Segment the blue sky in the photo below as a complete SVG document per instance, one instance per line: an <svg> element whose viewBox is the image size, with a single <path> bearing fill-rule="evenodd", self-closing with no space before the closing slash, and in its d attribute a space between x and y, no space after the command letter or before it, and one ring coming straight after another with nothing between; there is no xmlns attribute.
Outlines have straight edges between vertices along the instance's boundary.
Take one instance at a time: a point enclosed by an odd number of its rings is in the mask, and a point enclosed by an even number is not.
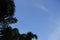
<svg viewBox="0 0 60 40"><path fill-rule="evenodd" d="M26 33L30 31L38 35L38 40L59 40L60 38L60 0L15 0L16 7L15 16L16 18L17 16L18 22L16 24L12 24L13 27L15 28L15 27L19 29L20 33Z"/></svg>

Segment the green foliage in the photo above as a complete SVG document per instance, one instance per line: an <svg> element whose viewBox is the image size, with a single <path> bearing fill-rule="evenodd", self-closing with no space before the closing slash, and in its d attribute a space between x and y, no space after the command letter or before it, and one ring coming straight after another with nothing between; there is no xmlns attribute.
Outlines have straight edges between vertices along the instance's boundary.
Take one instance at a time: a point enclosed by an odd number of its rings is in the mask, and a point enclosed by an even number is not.
<svg viewBox="0 0 60 40"><path fill-rule="evenodd" d="M13 17L14 16L14 11L15 11L15 5L13 0L0 0L0 25L2 25L2 29L0 28L0 33L2 36L0 36L0 37L2 37L0 40L2 39L2 40L32 40L32 38L36 38L37 39L37 35L32 33L32 32L29 32L25 34L21 34L21 33L19 33L19 30L17 28L12 28L11 26L9 26L9 24L16 23L17 22L17 19ZM2 30L3 29L3 30Z"/></svg>
<svg viewBox="0 0 60 40"><path fill-rule="evenodd" d="M6 18L13 17L15 9L15 5L13 0L0 0L0 22L4 20Z"/></svg>
<svg viewBox="0 0 60 40"><path fill-rule="evenodd" d="M8 27L4 29L3 33L4 37L3 35L3 40L32 40L32 38L36 38L37 40L37 35L36 35L31 32L26 33L28 34L23 34L19 33L18 29L16 28L15 28Z"/></svg>

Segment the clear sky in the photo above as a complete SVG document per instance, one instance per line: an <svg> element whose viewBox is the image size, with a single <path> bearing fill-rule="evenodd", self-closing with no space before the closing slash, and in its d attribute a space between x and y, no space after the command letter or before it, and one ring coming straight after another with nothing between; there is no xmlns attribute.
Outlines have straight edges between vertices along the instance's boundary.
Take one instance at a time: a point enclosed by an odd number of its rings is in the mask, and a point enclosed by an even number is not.
<svg viewBox="0 0 60 40"><path fill-rule="evenodd" d="M15 16L16 18L17 16L18 22L17 23L12 25L14 27L18 28L21 34L22 33L26 33L30 31L38 35L38 40L60 40L60 0L15 0L16 7Z"/></svg>

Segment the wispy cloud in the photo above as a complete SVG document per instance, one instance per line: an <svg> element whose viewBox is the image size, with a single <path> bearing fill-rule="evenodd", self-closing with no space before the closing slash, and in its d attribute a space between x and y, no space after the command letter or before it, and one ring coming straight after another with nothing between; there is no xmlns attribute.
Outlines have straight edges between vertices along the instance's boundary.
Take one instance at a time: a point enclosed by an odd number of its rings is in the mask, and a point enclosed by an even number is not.
<svg viewBox="0 0 60 40"><path fill-rule="evenodd" d="M44 11L48 11L48 8L44 5L40 3L36 3L35 1L34 5L35 7L40 9Z"/></svg>
<svg viewBox="0 0 60 40"><path fill-rule="evenodd" d="M43 11L48 11L48 9L44 6L40 5L40 9L45 10Z"/></svg>

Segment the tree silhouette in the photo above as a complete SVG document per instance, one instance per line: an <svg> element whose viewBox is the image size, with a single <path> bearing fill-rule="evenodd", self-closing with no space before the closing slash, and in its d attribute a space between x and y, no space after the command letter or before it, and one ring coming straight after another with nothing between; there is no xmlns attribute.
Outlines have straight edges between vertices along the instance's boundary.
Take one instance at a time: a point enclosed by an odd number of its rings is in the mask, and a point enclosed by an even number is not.
<svg viewBox="0 0 60 40"><path fill-rule="evenodd" d="M14 1L12 0L0 0L0 19L3 19L7 17L10 17L14 15L15 8ZM1 21L2 20L0 20L0 21Z"/></svg>
<svg viewBox="0 0 60 40"><path fill-rule="evenodd" d="M14 0L0 0L0 27L1 25L0 30L0 40L32 40L32 38L36 38L37 39L38 38L36 34L34 34L31 32L29 32L21 34L17 28L13 28L8 24L12 24L17 22L16 16L15 18L14 15L15 7Z"/></svg>
<svg viewBox="0 0 60 40"><path fill-rule="evenodd" d="M18 40L19 36L19 32L17 28L13 28L15 29L12 29L12 32L13 40Z"/></svg>
<svg viewBox="0 0 60 40"><path fill-rule="evenodd" d="M3 35L3 40L12 40L12 28L10 27L6 27L8 28L4 28L3 33L4 37Z"/></svg>
<svg viewBox="0 0 60 40"><path fill-rule="evenodd" d="M27 35L27 40L32 40L32 38L36 38L37 40L37 35L33 34L32 32L28 32Z"/></svg>
<svg viewBox="0 0 60 40"><path fill-rule="evenodd" d="M20 34L19 39L20 40L26 40L26 34Z"/></svg>

